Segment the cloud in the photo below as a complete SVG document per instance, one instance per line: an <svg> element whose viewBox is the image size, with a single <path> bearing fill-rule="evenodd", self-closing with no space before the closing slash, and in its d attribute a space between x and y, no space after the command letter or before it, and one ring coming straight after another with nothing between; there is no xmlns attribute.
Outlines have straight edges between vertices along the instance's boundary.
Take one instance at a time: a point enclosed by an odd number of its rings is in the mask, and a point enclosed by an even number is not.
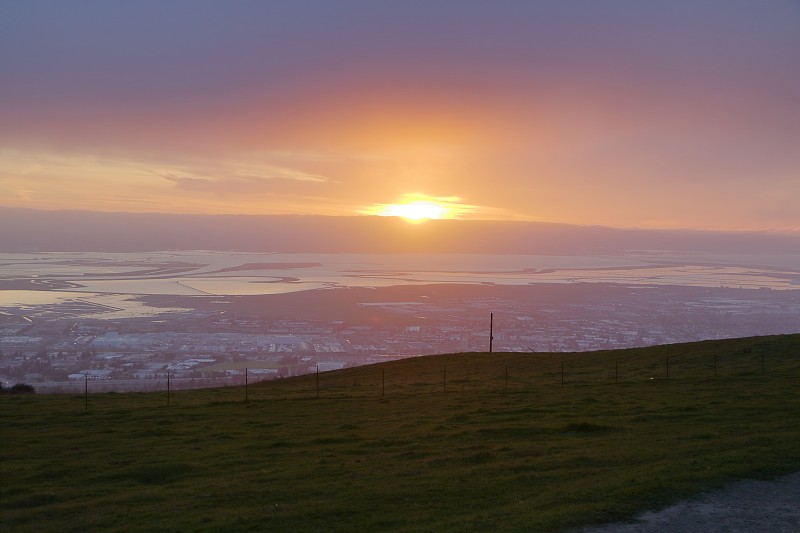
<svg viewBox="0 0 800 533"><path fill-rule="evenodd" d="M237 196L255 194L284 194L301 190L306 191L311 187L331 183L331 179L321 174L269 163L271 156L267 153L266 154L242 155L232 159L214 159L202 160L197 158L184 162L178 161L170 165L164 165L152 171L157 175L173 183L179 190L190 193L207 193L225 196Z"/></svg>
<svg viewBox="0 0 800 533"><path fill-rule="evenodd" d="M287 166L269 164L270 154L244 154L234 158L164 157L110 154L101 152L57 152L38 150L0 149L0 187L11 192L2 199L2 204L22 207L59 208L67 200L70 208L90 208L104 210L174 210L178 212L241 212L244 204L251 204L245 210L254 210L257 203L268 197L283 213L282 203L295 206L302 203L301 199L325 196L327 187L335 185L335 181L321 174ZM177 197L174 190L182 192Z"/></svg>
<svg viewBox="0 0 800 533"><path fill-rule="evenodd" d="M213 180L206 178L180 177L173 174L164 174L162 177L176 184L177 188L188 191L201 191L205 192L212 191L215 187L216 184Z"/></svg>
<svg viewBox="0 0 800 533"><path fill-rule="evenodd" d="M169 171L157 173L163 178L175 184L176 188L185 192L210 193L227 196L244 195L256 193L265 193L276 194L297 187L298 182L303 183L324 183L329 181L321 177L304 175L299 173L275 174L266 177L262 176L239 175L208 177L198 177L188 174L184 174L180 171Z"/></svg>

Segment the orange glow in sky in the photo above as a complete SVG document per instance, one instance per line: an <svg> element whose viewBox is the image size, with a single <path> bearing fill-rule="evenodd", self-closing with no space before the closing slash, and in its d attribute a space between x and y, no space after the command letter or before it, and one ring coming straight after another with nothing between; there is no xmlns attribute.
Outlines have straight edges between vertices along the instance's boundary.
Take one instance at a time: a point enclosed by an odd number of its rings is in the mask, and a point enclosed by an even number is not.
<svg viewBox="0 0 800 533"><path fill-rule="evenodd" d="M411 223L420 223L430 220L459 218L468 212L474 207L461 203L459 197L432 197L427 195L414 193L405 195L398 203L388 204L377 204L362 210L362 214L382 216L400 217Z"/></svg>
<svg viewBox="0 0 800 533"><path fill-rule="evenodd" d="M0 10L0 69L3 73L3 96L0 100L0 206L31 209L261 215L394 216L413 222L438 219L539 221L622 227L800 231L800 133L799 6L790 2L759 3L757 18L746 4L717 0L655 2L543 0L539 2L291 2L211 2L208 9L196 9L190 0L66 4L56 0L5 2Z"/></svg>

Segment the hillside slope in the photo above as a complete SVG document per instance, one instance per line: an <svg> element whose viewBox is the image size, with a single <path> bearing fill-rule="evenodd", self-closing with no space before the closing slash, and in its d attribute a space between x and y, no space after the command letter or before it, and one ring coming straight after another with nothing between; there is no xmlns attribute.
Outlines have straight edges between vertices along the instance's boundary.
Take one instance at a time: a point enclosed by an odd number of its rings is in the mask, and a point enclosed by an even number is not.
<svg viewBox="0 0 800 533"><path fill-rule="evenodd" d="M557 531L584 524L619 520L745 476L771 476L800 469L800 334L576 354L462 354L424 357L264 383L241 388L172 392L141 394L103 394L84 396L3 396L0 400L2 420L2 530L20 531Z"/></svg>

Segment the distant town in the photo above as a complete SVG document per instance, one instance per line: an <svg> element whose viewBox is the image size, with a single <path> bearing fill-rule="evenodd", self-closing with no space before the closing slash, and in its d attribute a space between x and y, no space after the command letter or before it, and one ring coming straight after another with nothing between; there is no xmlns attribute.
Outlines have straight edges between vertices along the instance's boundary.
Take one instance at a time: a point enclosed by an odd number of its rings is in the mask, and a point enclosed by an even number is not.
<svg viewBox="0 0 800 533"><path fill-rule="evenodd" d="M436 297L410 295L407 301L366 302L355 304L368 313L339 319L279 318L237 311L237 307L169 310L142 317L99 319L79 314L80 300L18 308L5 307L0 316L0 378L5 386L20 383L33 384L39 392L103 391L148 390L163 388L168 377L173 388L213 387L243 383L245 376L252 382L428 354L480 351L489 351L490 316L493 316L493 350L531 353L599 350L756 335L800 332L800 291L669 286L628 286L617 284L586 284L580 288L567 284L546 287L550 292L520 290L461 297L454 290Z"/></svg>

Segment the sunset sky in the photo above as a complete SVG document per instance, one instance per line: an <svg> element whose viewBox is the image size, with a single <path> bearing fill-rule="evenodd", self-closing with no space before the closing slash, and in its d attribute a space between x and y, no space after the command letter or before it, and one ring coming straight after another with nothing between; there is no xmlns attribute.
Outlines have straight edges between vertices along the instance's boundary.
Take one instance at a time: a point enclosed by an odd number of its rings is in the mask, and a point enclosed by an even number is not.
<svg viewBox="0 0 800 533"><path fill-rule="evenodd" d="M393 204L417 199L459 218L545 221L624 227L800 231L800 1L765 0L347 1L122 1L0 0L0 206L46 209L186 213L358 215L390 213Z"/></svg>

